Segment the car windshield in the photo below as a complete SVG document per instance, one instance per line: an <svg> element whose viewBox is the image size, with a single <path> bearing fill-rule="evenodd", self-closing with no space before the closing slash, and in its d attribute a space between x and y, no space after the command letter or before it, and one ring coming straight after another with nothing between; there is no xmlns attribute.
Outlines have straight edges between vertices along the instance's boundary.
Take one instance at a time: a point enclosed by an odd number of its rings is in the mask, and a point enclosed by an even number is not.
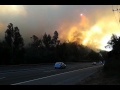
<svg viewBox="0 0 120 90"><path fill-rule="evenodd" d="M56 62L56 64L64 64L61 62Z"/></svg>

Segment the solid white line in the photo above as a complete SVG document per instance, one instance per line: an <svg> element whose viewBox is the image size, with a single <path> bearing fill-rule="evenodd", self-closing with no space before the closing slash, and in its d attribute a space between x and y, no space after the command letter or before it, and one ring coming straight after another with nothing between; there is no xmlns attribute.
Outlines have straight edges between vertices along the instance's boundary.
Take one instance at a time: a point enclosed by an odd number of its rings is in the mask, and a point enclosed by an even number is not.
<svg viewBox="0 0 120 90"><path fill-rule="evenodd" d="M3 79L7 77L3 77L1 78L0 79Z"/></svg>
<svg viewBox="0 0 120 90"><path fill-rule="evenodd" d="M70 71L62 73L57 74L44 77L31 80L26 81L13 84L10 85L16 85L25 83L38 80L43 79L50 77L56 76L64 74L73 72L86 69L97 67L100 67L98 66L92 66L94 67L89 67L81 69ZM101 64L100 66L102 66Z"/></svg>
<svg viewBox="0 0 120 90"><path fill-rule="evenodd" d="M30 71L34 70L32 71L37 70L37 67L36 69L34 69L36 68L33 69L29 70L31 69L27 69L15 70L11 71L13 70L11 70L4 73L5 72L1 73L0 74L6 74L10 73L23 72ZM44 69L38 69L39 70L46 70Z"/></svg>

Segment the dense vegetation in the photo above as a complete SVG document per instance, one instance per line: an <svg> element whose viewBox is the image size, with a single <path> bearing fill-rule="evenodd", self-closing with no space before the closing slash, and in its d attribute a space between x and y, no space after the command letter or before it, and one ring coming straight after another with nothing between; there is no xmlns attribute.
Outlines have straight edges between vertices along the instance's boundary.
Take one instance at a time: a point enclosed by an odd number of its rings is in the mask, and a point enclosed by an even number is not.
<svg viewBox="0 0 120 90"><path fill-rule="evenodd" d="M97 53L89 48L82 45L80 45L75 42L65 42L61 43L59 39L59 35L57 31L54 31L52 36L49 34L45 33L42 38L38 38L38 36L34 35L31 37L29 38L33 41L31 42L30 42L28 47L24 47L24 38L23 40L21 33L20 35L20 31L18 27L14 27L12 23L11 22L8 26L7 30L5 32L5 39L2 41L0 41L0 55L1 59L0 60L0 65L4 65L19 64L31 64L48 63L52 63L57 61L70 62L77 62L92 61L96 61L103 60L103 56L105 59L106 55L106 52L104 51L99 52L103 55L102 59L99 53Z"/></svg>
<svg viewBox="0 0 120 90"><path fill-rule="evenodd" d="M104 71L110 76L118 76L120 80L120 71L119 73L120 69L120 37L118 37L118 36L114 34L111 36L111 40L109 41L107 46L105 47L112 48L112 51L108 52L105 65L104 66Z"/></svg>

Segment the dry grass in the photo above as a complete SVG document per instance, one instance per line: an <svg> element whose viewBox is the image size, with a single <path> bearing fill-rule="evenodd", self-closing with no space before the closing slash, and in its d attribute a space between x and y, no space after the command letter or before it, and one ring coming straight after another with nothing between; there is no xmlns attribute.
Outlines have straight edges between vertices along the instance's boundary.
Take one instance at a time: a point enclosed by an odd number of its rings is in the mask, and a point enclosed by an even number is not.
<svg viewBox="0 0 120 90"><path fill-rule="evenodd" d="M76 85L120 85L120 82L119 82L117 77L113 76L115 77L111 76L111 77L106 76L106 74L101 70L100 70L97 72L93 75L92 75L79 83Z"/></svg>

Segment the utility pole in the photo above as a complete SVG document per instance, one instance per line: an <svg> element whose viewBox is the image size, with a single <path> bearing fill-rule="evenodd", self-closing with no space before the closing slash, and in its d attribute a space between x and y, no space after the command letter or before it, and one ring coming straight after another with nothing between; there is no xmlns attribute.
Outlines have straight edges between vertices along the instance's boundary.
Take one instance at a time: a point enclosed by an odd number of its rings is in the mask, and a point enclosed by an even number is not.
<svg viewBox="0 0 120 90"><path fill-rule="evenodd" d="M112 11L114 12L118 12L120 14L120 8L116 7L118 8L115 9L114 10L112 5ZM119 17L119 24L120 22L120 16Z"/></svg>
<svg viewBox="0 0 120 90"><path fill-rule="evenodd" d="M102 62L103 66L105 64L105 60L102 54L99 52L99 56L103 59Z"/></svg>

